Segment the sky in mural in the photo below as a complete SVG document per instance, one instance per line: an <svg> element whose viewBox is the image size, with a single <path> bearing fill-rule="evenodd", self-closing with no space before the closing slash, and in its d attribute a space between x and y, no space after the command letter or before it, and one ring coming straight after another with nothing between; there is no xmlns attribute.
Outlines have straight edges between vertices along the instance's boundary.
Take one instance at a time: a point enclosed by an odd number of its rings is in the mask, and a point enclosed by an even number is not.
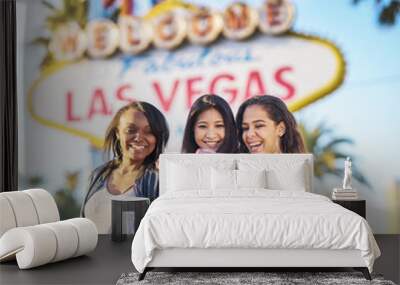
<svg viewBox="0 0 400 285"><path fill-rule="evenodd" d="M390 27L383 27L378 24L378 14L374 1L362 1L357 5L352 5L350 1L324 1L296 1L298 13L294 28L302 31L315 33L327 38L336 43L344 55L347 65L347 71L344 83L340 88L327 97L297 113L297 117L312 125L320 120L326 120L335 130L340 135L352 138L356 144L350 149L359 159L358 164L372 184L372 190L376 195L365 195L371 199L381 200L375 204L390 204L393 198L393 192L397 190L397 199L399 199L400 167L400 156L398 149L400 142L400 116L399 112L400 94L400 24Z"/></svg>

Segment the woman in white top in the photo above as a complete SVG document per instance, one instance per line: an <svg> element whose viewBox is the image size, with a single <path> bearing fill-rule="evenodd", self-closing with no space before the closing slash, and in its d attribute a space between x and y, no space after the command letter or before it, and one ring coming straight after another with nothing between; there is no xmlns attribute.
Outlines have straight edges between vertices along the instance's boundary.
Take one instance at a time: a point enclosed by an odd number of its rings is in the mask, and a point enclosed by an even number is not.
<svg viewBox="0 0 400 285"><path fill-rule="evenodd" d="M166 146L169 136L169 130L165 118L159 110L149 103L136 101L121 108L113 118L107 130L104 144L105 152L111 155L111 160L97 168L91 174L88 190L81 211L81 216L91 219L96 225L100 234L109 234L111 230L111 197L118 195L146 197L151 201L158 197L158 172L156 166L156 162Z"/></svg>

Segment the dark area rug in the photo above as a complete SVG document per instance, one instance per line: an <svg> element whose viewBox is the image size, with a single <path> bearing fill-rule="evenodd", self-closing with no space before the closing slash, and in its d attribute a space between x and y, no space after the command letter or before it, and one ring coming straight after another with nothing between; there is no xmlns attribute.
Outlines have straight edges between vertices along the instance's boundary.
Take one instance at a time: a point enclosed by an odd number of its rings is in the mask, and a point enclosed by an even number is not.
<svg viewBox="0 0 400 285"><path fill-rule="evenodd" d="M392 281L386 280L380 275L372 275L373 281L366 280L361 272L148 272L144 280L138 281L139 273L130 273L122 274L118 280L116 285L149 284L155 284L159 285L168 284L176 285L191 284L220 284L224 285L239 284L269 284L274 285L281 284L285 285L310 284L345 285L349 284L363 284L396 285Z"/></svg>

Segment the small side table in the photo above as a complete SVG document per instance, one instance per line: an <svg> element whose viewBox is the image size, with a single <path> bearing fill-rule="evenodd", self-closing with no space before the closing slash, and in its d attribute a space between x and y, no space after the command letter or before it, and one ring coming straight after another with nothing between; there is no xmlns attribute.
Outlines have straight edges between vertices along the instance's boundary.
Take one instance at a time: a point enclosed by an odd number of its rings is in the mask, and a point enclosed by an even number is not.
<svg viewBox="0 0 400 285"><path fill-rule="evenodd" d="M354 212L361 216L365 219L366 217L366 200L362 200L358 199L356 200L332 200L333 202L338 204L345 208Z"/></svg>
<svg viewBox="0 0 400 285"><path fill-rule="evenodd" d="M112 206L112 216L111 218L112 222L111 239L114 241L122 241L126 239L128 235L134 235L136 231L150 204L150 200L148 198L123 196L122 197L116 196L111 200Z"/></svg>

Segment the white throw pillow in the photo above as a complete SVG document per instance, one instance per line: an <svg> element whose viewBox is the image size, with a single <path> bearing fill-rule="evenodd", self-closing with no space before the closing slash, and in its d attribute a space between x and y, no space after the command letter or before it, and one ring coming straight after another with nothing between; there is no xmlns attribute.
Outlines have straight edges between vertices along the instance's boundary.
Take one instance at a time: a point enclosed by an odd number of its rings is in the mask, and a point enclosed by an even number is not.
<svg viewBox="0 0 400 285"><path fill-rule="evenodd" d="M167 191L177 191L194 190L198 190L211 189L211 177L210 173L211 171L211 167L200 166L196 166L192 165L190 166L173 163L168 163Z"/></svg>
<svg viewBox="0 0 400 285"><path fill-rule="evenodd" d="M236 190L237 186L236 185L236 170L226 169L218 169L213 167L211 172L212 182L212 189L215 190L221 189L228 190L232 190L230 191Z"/></svg>
<svg viewBox="0 0 400 285"><path fill-rule="evenodd" d="M215 190L232 190L230 191L238 190L242 188L267 188L267 174L266 170L238 170L220 169L212 168L212 189Z"/></svg>
<svg viewBox="0 0 400 285"><path fill-rule="evenodd" d="M286 165L279 167L275 167L274 169L270 169L267 174L268 180L268 189L279 190L302 191L306 191L307 187L307 184L305 172L305 165L302 161L302 163L293 163L289 165L291 166Z"/></svg>
<svg viewBox="0 0 400 285"><path fill-rule="evenodd" d="M267 188L268 186L267 181L267 172L264 168L263 170L236 170L237 189L238 188Z"/></svg>
<svg viewBox="0 0 400 285"><path fill-rule="evenodd" d="M244 160L240 159L242 160L238 160L238 170L254 170L267 169L267 188L274 190L306 191L309 187L309 182L307 178L308 172L308 168L304 161L295 161L284 159L277 159L273 161L268 161L260 159L248 160Z"/></svg>

